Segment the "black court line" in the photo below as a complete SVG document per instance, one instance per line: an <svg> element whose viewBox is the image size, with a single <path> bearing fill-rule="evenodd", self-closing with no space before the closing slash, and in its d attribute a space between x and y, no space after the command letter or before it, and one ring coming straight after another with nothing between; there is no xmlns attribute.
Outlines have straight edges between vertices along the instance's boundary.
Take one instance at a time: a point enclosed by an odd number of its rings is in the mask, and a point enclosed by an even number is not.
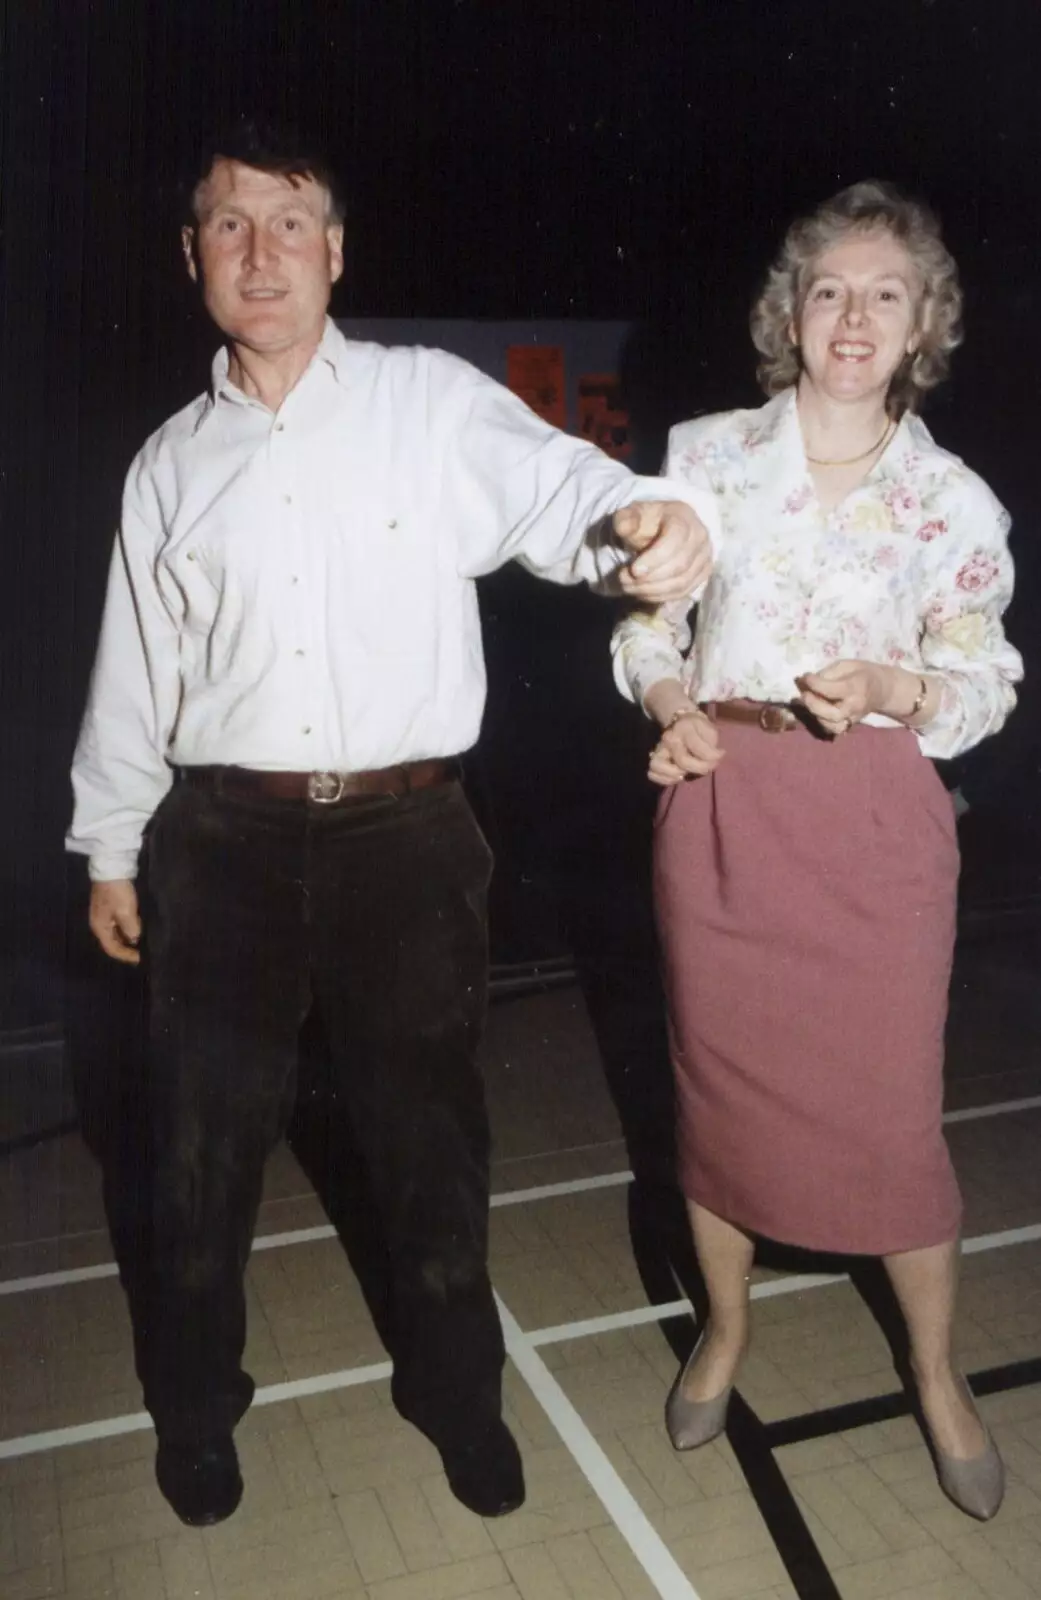
<svg viewBox="0 0 1041 1600"><path fill-rule="evenodd" d="M915 1412L914 1401L903 1391L764 1424L738 1390L729 1407L727 1436L753 1499L800 1600L841 1600L840 1591L821 1553L775 1453L784 1446L850 1431ZM638 1270L650 1303L664 1305L674 1298L677 1281L695 1309L699 1326L704 1316L704 1292L683 1222L661 1206L661 1195L646 1194L641 1205L640 1184L630 1186L630 1234ZM1007 1392L1041 1382L1041 1357L974 1372L969 1379L976 1396ZM660 1318L657 1324L679 1363L687 1361L697 1332L688 1312L673 1312ZM869 1284L854 1284L886 1333L886 1315Z"/></svg>
<svg viewBox="0 0 1041 1600"><path fill-rule="evenodd" d="M906 1394L900 1392L870 1398L821 1411L783 1419L765 1426L771 1449L775 1450L792 1444L831 1436L913 1413L916 1407ZM1031 1358L1022 1361L980 1371L969 1376L970 1386L977 1397L1006 1392L1041 1382L1041 1358Z"/></svg>
<svg viewBox="0 0 1041 1600"><path fill-rule="evenodd" d="M840 1592L815 1542L798 1503L776 1458L775 1451L788 1445L832 1436L915 1412L914 1402L902 1391L765 1424L736 1392L731 1404L727 1435L750 1489L800 1600L838 1600ZM969 1383L977 1396L1008 1392L1041 1382L1041 1358L1034 1358L972 1373Z"/></svg>
<svg viewBox="0 0 1041 1600"><path fill-rule="evenodd" d="M904 1392L879 1396L814 1413L764 1423L736 1390L729 1410L727 1436L752 1495L800 1600L841 1600L840 1591L819 1550L792 1489L774 1453L787 1445L828 1437L913 1413L914 1404ZM1006 1392L1041 1382L1041 1358L1033 1358L973 1373L969 1381L977 1397ZM667 1333L663 1324L669 1320L688 1320L683 1312L660 1324L672 1349L685 1361L677 1346L691 1347L689 1336L676 1340Z"/></svg>
<svg viewBox="0 0 1041 1600"><path fill-rule="evenodd" d="M841 1600L840 1592L816 1544L792 1490L777 1461L770 1441L769 1425L765 1425L741 1394L735 1389L728 1412L727 1437L760 1514L800 1600ZM685 1362L693 1345L691 1320L687 1312L676 1312L657 1323L679 1362ZM682 1324L682 1328L668 1328L669 1322Z"/></svg>
<svg viewBox="0 0 1041 1600"><path fill-rule="evenodd" d="M793 1491L776 1459L770 1440L769 1429L739 1393L735 1392L728 1413L727 1437L760 1513L800 1600L841 1600L840 1592L807 1524Z"/></svg>

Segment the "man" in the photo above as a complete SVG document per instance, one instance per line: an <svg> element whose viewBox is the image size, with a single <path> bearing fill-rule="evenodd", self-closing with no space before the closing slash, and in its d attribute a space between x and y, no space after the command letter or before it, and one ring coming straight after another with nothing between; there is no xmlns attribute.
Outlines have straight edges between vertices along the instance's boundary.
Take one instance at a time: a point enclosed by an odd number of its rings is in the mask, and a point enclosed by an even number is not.
<svg viewBox="0 0 1041 1600"><path fill-rule="evenodd" d="M212 151L195 188L182 242L188 271L228 346L214 360L212 387L146 442L129 473L95 670L73 772L76 806L68 847L90 855L92 931L109 957L136 963L142 938L151 982L149 1086L156 1148L149 1291L134 1311L145 1400L156 1424L158 1484L183 1521L202 1526L232 1514L243 1491L232 1435L254 1392L241 1366L245 1328L243 1283L266 1161L292 1106L298 1029L313 1005L320 1009L339 1085L362 1147L391 1262L393 1391L397 1407L435 1442L457 1498L483 1516L513 1510L525 1497L520 1457L501 1416L502 1337L487 1274L488 1127L475 1056L486 990L485 894L491 859L456 780L453 759L477 740L485 687L474 579L514 557L553 581L608 580L648 603L689 592L708 573L707 535L681 492L627 470L541 422L501 387L446 353L348 342L326 316L343 264L343 214L323 163L246 131ZM144 838L148 899L139 912L134 881Z"/></svg>

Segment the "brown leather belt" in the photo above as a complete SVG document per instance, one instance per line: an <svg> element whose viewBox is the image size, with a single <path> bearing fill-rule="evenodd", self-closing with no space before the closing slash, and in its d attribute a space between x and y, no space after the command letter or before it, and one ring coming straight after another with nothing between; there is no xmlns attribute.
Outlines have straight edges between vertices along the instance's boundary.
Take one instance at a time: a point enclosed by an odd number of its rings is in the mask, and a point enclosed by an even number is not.
<svg viewBox="0 0 1041 1600"><path fill-rule="evenodd" d="M702 708L712 720L726 720L754 725L769 733L782 733L808 727L799 708L794 708L788 704L747 699L730 699L705 703Z"/></svg>
<svg viewBox="0 0 1041 1600"><path fill-rule="evenodd" d="M381 769L349 773L330 771L269 771L232 766L187 766L178 769L181 781L219 793L264 795L273 798L330 806L354 799L370 797L400 797L412 792L453 781L458 777L458 763L448 759L429 759Z"/></svg>

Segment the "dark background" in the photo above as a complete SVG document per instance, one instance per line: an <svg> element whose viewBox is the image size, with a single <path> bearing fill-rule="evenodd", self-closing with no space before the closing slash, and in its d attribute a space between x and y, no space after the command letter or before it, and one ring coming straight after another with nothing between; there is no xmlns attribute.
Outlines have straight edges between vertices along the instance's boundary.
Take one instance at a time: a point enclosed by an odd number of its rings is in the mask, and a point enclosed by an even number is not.
<svg viewBox="0 0 1041 1600"><path fill-rule="evenodd" d="M1036 0L601 0L601 4L503 0L292 0L5 0L3 54L0 345L3 555L0 616L0 1031L25 1038L61 1023L67 888L61 840L69 809L68 764L89 670L122 475L145 434L202 387L213 339L179 272L177 178L207 128L240 112L281 113L318 132L343 174L349 198L347 281L334 309L342 315L620 318L638 323L625 371L638 438L652 455L668 422L694 410L755 401L746 307L791 214L864 175L890 178L923 193L940 208L967 287L969 339L948 389L928 413L933 430L987 477L1014 514L1021 581L1011 631L1030 657L1035 654L1041 309L1037 286L1041 165ZM502 577L485 594L493 678L486 785L510 850L511 791L541 819L555 812L554 848L591 793L602 821L611 781L595 719L610 693L597 666L609 616L588 596L537 597L522 578ZM968 878L997 897L1038 884L1035 713L1030 690L1009 730L959 773L980 817ZM639 758L640 731L628 720L617 738Z"/></svg>

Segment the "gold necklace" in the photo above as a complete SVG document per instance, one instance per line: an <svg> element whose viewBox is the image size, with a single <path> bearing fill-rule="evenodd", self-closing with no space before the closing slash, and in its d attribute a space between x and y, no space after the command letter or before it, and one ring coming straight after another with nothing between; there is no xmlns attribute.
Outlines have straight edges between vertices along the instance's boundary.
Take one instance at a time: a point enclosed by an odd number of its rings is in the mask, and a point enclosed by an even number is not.
<svg viewBox="0 0 1041 1600"><path fill-rule="evenodd" d="M889 418L883 433L875 443L868 449L855 456L841 460L830 460L814 457L806 453L806 459L808 463L828 467L843 467L858 463L874 454L887 444L895 428L895 422Z"/></svg>

